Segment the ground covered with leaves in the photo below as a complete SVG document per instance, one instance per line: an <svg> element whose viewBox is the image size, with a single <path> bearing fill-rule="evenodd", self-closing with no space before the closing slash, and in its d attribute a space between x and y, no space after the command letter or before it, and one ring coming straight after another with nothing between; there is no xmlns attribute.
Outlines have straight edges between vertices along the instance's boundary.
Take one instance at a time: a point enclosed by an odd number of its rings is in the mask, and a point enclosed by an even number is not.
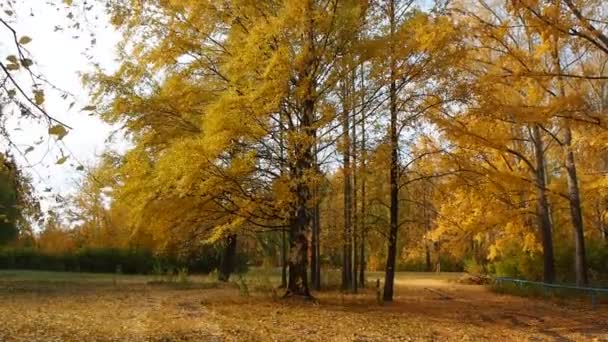
<svg viewBox="0 0 608 342"><path fill-rule="evenodd" d="M399 275L397 282L397 296L395 303L379 305L373 288L353 296L333 291L316 293L317 303L280 299L280 291L275 291L267 279L257 279L251 276L232 284L221 285L207 278L191 277L188 283L161 284L148 277L51 273L11 272L0 272L0 341L450 341L511 340L518 341L589 340L608 341L608 306L603 304L595 310L586 302L542 300L496 294L481 286L456 284L442 277L419 274Z"/></svg>

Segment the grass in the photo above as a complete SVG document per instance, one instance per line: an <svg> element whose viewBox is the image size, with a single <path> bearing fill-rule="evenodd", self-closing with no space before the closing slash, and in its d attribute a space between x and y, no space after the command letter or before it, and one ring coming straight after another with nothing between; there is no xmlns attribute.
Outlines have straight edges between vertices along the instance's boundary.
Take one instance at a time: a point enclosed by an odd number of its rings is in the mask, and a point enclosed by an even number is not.
<svg viewBox="0 0 608 342"><path fill-rule="evenodd" d="M317 303L280 299L283 290L276 290L281 274L275 270L254 270L240 278L234 277L231 284L219 284L213 276L189 276L186 283L154 283L155 276L19 271L0 271L0 341L267 341L414 341L553 340L557 339L588 340L603 338L608 330L608 311L604 305L594 312L587 306L559 306L547 301L497 294L481 286L460 285L450 281L460 274L398 273L396 277L396 299L394 303L377 304L374 289L366 289L357 294L347 294L332 290L314 293ZM339 272L324 274L332 286ZM382 276L377 273L368 273L370 284Z"/></svg>

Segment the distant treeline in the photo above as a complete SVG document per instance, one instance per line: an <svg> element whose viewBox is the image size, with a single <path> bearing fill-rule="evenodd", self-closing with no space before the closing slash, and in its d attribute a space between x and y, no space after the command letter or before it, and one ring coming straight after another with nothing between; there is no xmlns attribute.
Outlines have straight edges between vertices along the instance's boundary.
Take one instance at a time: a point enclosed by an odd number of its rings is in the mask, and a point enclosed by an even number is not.
<svg viewBox="0 0 608 342"><path fill-rule="evenodd" d="M0 269L16 269L77 272L108 273L120 272L127 274L150 274L160 272L186 267L190 273L210 273L219 267L221 259L221 252L214 248L210 248L197 254L179 258L179 257L158 256L147 250L135 249L99 248L84 248L69 252L55 253L45 252L35 248L6 248L0 250ZM247 267L247 258L243 255L237 255L235 268L237 272L244 272Z"/></svg>

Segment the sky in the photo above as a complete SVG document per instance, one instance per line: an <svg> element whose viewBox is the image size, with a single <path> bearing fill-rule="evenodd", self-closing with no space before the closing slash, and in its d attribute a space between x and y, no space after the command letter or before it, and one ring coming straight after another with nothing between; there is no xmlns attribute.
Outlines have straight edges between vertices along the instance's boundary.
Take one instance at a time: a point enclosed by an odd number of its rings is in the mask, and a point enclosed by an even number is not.
<svg viewBox="0 0 608 342"><path fill-rule="evenodd" d="M51 86L45 86L45 99L44 108L49 114L73 128L61 142L56 142L53 138L49 138L47 126L30 120L21 120L13 112L7 124L11 129L11 140L15 142L21 152L12 149L12 153L22 167L32 178L36 190L45 197L42 204L44 211L52 208L57 195L66 196L75 192L85 173L76 169L78 165L89 167L95 164L97 157L109 146L105 141L114 129L101 121L97 116L81 109L90 104L89 91L82 86L79 73L93 70L93 62L98 63L104 70L111 71L116 68L116 45L121 37L109 24L102 7L86 11L75 1L71 8L63 5L61 0L16 0L13 8L8 8L8 0L0 0L0 15L3 19L11 22L19 37L28 36L32 38L31 42L25 45L35 63L34 70L45 77L50 83L74 96L67 99L61 99L61 92L53 90ZM8 30L0 30L0 55L2 59L11 54L15 54L14 44ZM19 82L31 88L32 81L26 78L25 72L17 75ZM70 14L82 24L78 29L66 27L74 22L69 18ZM55 164L64 155L68 156L67 161L61 165ZM109 147L118 148L125 142L119 140ZM20 155L31 146L35 148L24 157ZM2 150L6 149L6 144L1 142ZM56 30L55 26L61 26L63 30ZM69 106L72 102L76 102L70 110ZM50 3L59 3L58 8ZM5 11L14 12L9 16ZM95 38L95 45L90 44Z"/></svg>

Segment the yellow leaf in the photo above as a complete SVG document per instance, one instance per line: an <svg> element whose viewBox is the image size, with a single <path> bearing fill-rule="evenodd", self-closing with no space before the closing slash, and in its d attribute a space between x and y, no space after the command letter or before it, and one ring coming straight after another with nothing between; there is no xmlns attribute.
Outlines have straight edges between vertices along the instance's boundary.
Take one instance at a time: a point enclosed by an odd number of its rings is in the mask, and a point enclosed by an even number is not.
<svg viewBox="0 0 608 342"><path fill-rule="evenodd" d="M41 105L44 103L45 99L43 90L35 90L34 93L34 101L37 105Z"/></svg>
<svg viewBox="0 0 608 342"><path fill-rule="evenodd" d="M19 44L23 44L24 45L29 43L33 40L30 37L26 36L22 36L19 40Z"/></svg>
<svg viewBox="0 0 608 342"><path fill-rule="evenodd" d="M63 157L57 160L56 163L56 164L60 165L66 162L68 158L68 156L63 156Z"/></svg>
<svg viewBox="0 0 608 342"><path fill-rule="evenodd" d="M60 124L56 125L55 125L49 128L48 132L50 135L54 135L57 136L57 139L60 140L68 133L67 129L62 125L58 125Z"/></svg>

